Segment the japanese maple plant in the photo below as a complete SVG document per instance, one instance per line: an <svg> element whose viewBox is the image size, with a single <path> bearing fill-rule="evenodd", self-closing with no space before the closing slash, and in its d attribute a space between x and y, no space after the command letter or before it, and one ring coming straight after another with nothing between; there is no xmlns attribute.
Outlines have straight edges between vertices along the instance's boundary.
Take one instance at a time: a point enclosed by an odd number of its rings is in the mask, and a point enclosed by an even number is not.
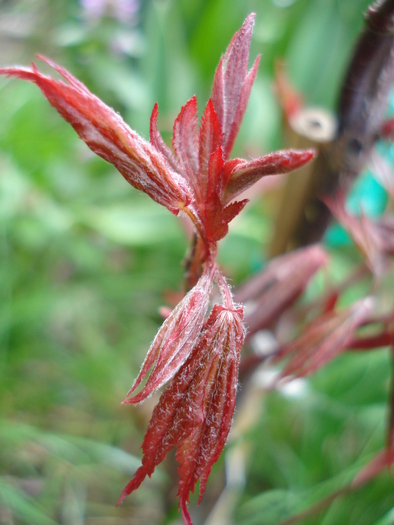
<svg viewBox="0 0 394 525"><path fill-rule="evenodd" d="M215 73L212 92L198 127L197 101L195 95L184 105L174 123L172 149L164 142L157 127L158 105L154 106L150 123L150 143L126 125L119 115L95 96L80 82L64 69L47 58L40 57L67 81L56 80L39 72L34 63L31 68L12 67L1 69L0 73L36 83L48 100L94 152L115 166L128 182L176 215L185 214L194 226L194 238L186 263L187 293L165 320L152 343L138 375L123 404L136 404L142 402L158 389L167 384L153 413L142 444L142 465L122 492L119 504L149 476L172 448L176 448L176 458L179 463L179 505L186 525L192 523L187 504L196 484L200 479L200 501L213 464L218 460L229 433L234 413L241 351L245 336L243 307L234 299L228 284L216 262L218 242L227 235L229 222L240 213L248 200L234 200L263 176L289 172L303 165L313 158L315 152L291 150L278 151L253 160L231 159L230 155L242 121L259 63L259 56L248 72L249 50L254 20L251 13L233 38ZM302 279L286 297L298 296L311 274L325 261L321 250L313 248L307 261L312 267L304 270ZM221 304L210 304L214 282L220 292ZM286 259L274 268L286 265Z"/></svg>

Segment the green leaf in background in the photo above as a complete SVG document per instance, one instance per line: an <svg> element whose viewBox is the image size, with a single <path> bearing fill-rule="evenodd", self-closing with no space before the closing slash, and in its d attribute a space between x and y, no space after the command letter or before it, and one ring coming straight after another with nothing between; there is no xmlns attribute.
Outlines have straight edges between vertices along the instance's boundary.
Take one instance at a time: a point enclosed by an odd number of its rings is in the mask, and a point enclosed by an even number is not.
<svg viewBox="0 0 394 525"><path fill-rule="evenodd" d="M149 246L156 243L176 241L181 239L181 224L174 217L170 216L166 210L149 201L134 205L130 203L128 206L115 206L111 208L105 208L85 209L81 214L81 222L103 235L107 238L117 243L133 246Z"/></svg>
<svg viewBox="0 0 394 525"><path fill-rule="evenodd" d="M0 477L0 500L5 509L9 509L11 511L22 521L34 525L57 525L60 523L53 520L47 516L44 509L40 509L38 505L34 503L34 499L28 496L21 490L9 483L4 478Z"/></svg>

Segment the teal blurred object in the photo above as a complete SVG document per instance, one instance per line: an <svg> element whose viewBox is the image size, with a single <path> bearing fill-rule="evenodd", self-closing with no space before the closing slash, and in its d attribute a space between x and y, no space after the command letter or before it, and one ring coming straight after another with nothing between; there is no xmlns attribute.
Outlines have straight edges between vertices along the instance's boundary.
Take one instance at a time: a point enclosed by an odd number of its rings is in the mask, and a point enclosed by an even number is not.
<svg viewBox="0 0 394 525"><path fill-rule="evenodd" d="M359 215L360 211L369 217L377 217L381 215L385 209L388 201L387 193L380 183L376 180L371 172L368 171L363 174L360 177L356 182L349 195L347 203L347 208L349 212L355 215Z"/></svg>
<svg viewBox="0 0 394 525"><path fill-rule="evenodd" d="M374 218L381 216L386 208L388 201L388 196L387 192L374 176L375 175L368 169L359 176L348 195L346 205L348 211L353 215L358 216L363 213L368 217ZM335 221L327 231L324 237L324 241L327 245L333 247L352 244L350 237L346 231ZM376 153L393 166L394 164L394 145L388 142L380 141L375 145ZM390 96L390 102L387 111L387 118L392 118L394 113L394 89Z"/></svg>
<svg viewBox="0 0 394 525"><path fill-rule="evenodd" d="M348 195L346 203L346 207L349 213L355 216L359 216L362 213L371 218L377 217L381 216L385 209L388 201L388 196L386 191L373 175L370 171L366 171L359 177ZM327 231L324 237L324 243L330 247L336 247L344 245L352 245L351 237L341 225L334 221Z"/></svg>

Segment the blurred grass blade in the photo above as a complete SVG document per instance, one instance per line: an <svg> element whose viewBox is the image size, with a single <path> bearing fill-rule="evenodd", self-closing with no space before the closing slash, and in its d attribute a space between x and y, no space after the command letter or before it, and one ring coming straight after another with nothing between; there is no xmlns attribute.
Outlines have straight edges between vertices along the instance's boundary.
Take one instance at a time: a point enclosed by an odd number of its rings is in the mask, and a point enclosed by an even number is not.
<svg viewBox="0 0 394 525"><path fill-rule="evenodd" d="M2 477L0 479L0 500L2 504L5 507L11 510L19 519L23 520L30 525L59 525L58 522L51 519L36 505L30 497L18 488L7 482L6 478Z"/></svg>

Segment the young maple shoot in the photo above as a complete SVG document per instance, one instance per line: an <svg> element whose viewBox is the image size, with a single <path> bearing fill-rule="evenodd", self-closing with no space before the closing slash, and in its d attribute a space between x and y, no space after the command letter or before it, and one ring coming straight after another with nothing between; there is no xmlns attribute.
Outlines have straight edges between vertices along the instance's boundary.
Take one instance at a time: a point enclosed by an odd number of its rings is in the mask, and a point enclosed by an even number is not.
<svg viewBox="0 0 394 525"><path fill-rule="evenodd" d="M63 68L44 57L40 57L66 80L56 80L39 72L34 63L31 68L11 67L0 69L0 74L27 80L37 85L51 104L94 152L113 165L131 185L147 194L174 214L185 213L194 225L196 239L188 267L188 282L190 290L165 321L152 343L141 370L124 403L133 404L141 402L166 383L170 381L155 408L142 445L143 454L142 465L122 493L119 503L138 487L146 475L150 476L169 450L176 447L179 466L179 501L185 524L192 524L187 504L196 484L200 479L200 501L212 466L217 460L226 442L234 413L240 354L244 338L243 307L234 302L230 290L215 261L218 241L227 234L229 222L243 209L248 200L233 200L263 176L292 172L314 158L314 150L291 150L279 151L251 160L229 158L242 121L259 63L259 56L248 72L249 51L255 15L251 13L232 39L216 70L211 95L198 128L197 101L195 95L183 106L174 124L172 143L173 151L163 140L157 128L158 105L154 105L150 125L150 143L126 125L119 115L95 96L79 81ZM214 304L207 318L212 285L215 281L220 289L222 304ZM140 393L134 393L144 378L146 382Z"/></svg>

